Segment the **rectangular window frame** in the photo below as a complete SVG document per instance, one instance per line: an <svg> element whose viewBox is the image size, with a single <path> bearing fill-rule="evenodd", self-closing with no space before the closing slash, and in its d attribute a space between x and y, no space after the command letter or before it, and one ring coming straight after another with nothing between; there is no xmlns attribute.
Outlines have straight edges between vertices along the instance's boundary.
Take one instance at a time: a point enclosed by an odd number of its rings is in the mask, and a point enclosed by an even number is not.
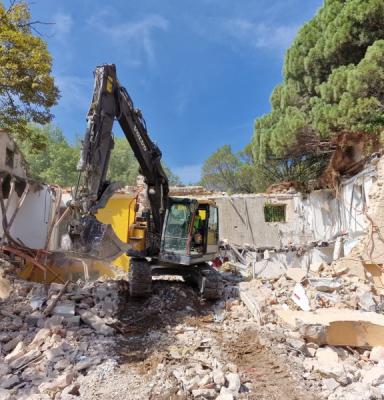
<svg viewBox="0 0 384 400"><path fill-rule="evenodd" d="M266 203L265 203L263 208L264 214L264 221L267 223L286 223L287 221L286 215L286 211L287 205L286 204Z"/></svg>

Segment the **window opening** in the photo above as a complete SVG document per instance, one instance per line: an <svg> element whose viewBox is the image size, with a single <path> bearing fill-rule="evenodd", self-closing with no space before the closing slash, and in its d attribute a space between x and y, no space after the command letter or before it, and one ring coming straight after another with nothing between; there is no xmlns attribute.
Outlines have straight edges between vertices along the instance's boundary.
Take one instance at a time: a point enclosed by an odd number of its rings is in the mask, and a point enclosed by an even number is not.
<svg viewBox="0 0 384 400"><path fill-rule="evenodd" d="M265 222L286 222L286 205L266 204L264 206L264 214Z"/></svg>

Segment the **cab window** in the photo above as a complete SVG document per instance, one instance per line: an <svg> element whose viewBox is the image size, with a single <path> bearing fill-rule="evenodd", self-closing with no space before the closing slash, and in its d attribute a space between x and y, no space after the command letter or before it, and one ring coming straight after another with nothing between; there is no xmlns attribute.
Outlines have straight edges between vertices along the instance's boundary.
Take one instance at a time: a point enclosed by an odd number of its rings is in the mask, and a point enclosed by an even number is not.
<svg viewBox="0 0 384 400"><path fill-rule="evenodd" d="M182 204L173 204L169 211L164 234L164 240L163 247L165 251L181 253L185 254L187 246L188 236L189 231L190 211L188 205Z"/></svg>
<svg viewBox="0 0 384 400"><path fill-rule="evenodd" d="M217 243L219 234L218 229L218 211L217 207L211 206L210 207L209 211L208 230L208 245L215 244Z"/></svg>

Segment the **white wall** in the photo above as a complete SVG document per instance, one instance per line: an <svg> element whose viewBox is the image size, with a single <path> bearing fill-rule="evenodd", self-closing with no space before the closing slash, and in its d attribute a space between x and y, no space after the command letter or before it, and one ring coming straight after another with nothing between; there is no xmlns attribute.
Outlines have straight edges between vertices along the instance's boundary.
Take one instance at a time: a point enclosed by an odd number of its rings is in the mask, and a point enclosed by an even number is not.
<svg viewBox="0 0 384 400"><path fill-rule="evenodd" d="M27 195L22 207L20 208L12 225L10 231L12 237L19 240L28 247L36 249L44 248L52 215L52 209L54 205L54 196L48 186L41 186L38 188L32 189ZM17 205L19 198L15 192L10 199L5 201L5 205L10 200L10 205L7 212L7 219L9 221ZM0 236L2 237L4 232L1 223L0 230ZM3 218L2 214L0 209L0 218Z"/></svg>
<svg viewBox="0 0 384 400"><path fill-rule="evenodd" d="M259 195L237 195L215 198L215 200L219 208L220 239L227 239L230 243L240 245L247 243L259 247L282 247L289 244L301 242L303 234L301 227L301 221L297 219L295 211L295 198L299 198L300 194L292 195L279 194L275 195L257 194ZM287 223L264 222L264 207L265 203L271 203L286 206Z"/></svg>
<svg viewBox="0 0 384 400"><path fill-rule="evenodd" d="M225 239L236 245L251 244L258 248L269 247L281 248L291 245L297 246L320 241L333 242L337 236L344 233L347 241L355 241L356 237L361 237L367 229L367 223L364 213L364 209L369 206L369 194L371 187L377 176L376 166L369 165L362 172L351 178L342 182L336 198L334 191L326 189L312 192L308 194L295 193L291 194L272 194L238 195L214 197L219 208L220 238ZM264 217L264 203L286 204L286 222L265 222Z"/></svg>

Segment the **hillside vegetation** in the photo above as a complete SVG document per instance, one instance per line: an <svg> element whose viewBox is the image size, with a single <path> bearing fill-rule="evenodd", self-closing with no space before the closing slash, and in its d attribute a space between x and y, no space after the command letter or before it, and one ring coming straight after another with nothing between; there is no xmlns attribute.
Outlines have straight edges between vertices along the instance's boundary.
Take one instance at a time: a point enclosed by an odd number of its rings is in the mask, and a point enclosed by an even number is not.
<svg viewBox="0 0 384 400"><path fill-rule="evenodd" d="M342 131L356 133L363 132L371 139L371 143L378 143L381 139L384 123L384 2L380 0L325 0L324 5L313 18L300 29L290 48L287 50L283 70L283 82L274 88L270 98L271 111L256 120L250 146L252 155L248 160L248 168L252 168L254 177L251 190L256 191L264 189L269 184L282 180L295 180L303 184L321 174L327 162L332 140ZM203 184L207 179L206 164L203 169ZM229 180L227 187L231 192L232 186ZM238 182L237 188L247 187Z"/></svg>

